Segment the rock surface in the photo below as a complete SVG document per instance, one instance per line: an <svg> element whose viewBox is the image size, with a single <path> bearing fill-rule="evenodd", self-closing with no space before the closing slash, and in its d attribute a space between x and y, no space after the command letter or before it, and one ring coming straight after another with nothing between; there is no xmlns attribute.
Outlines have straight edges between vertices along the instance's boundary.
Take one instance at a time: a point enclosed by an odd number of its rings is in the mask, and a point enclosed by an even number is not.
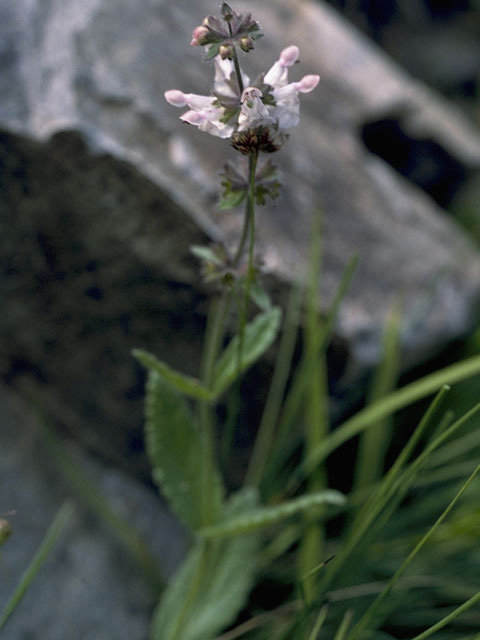
<svg viewBox="0 0 480 640"><path fill-rule="evenodd" d="M217 7L204 0L198 2L151 0L139 7L126 0L68 0L20 0L0 5L3 44L0 73L1 249L7 275L0 282L2 300L10 311L0 317L2 372L5 380L26 383L62 422L79 423L76 432L91 440L103 434L103 448L115 453L140 449L142 379L129 354L133 346L146 347L189 372L196 372L205 312L205 293L188 246L224 237L231 246L238 237L242 214L217 211L218 170L233 153L229 146L179 122L179 111L164 102L163 91L172 88L207 94L213 73L197 48L188 46L192 28ZM253 10L267 34L244 61L251 76L269 67L286 44L300 43L302 64L296 74L321 73L320 88L303 99L301 123L277 159L286 183L279 201L258 212L259 245L276 288L284 289L305 265L313 219L321 209L324 222L324 268L321 276L322 298L327 305L352 254L359 253L360 263L350 292L341 309L336 331L347 346L350 369L363 370L378 359L380 332L392 300L401 295L405 309L403 344L405 357L413 362L467 329L480 292L480 259L474 246L431 198L366 149L362 137L368 125L393 120L406 142L432 140L460 170L451 188L480 167L480 139L477 131L444 101L407 76L323 4L280 0L270 3L239 2L235 7ZM435 171L435 155L422 159Z"/></svg>
<svg viewBox="0 0 480 640"><path fill-rule="evenodd" d="M5 639L24 640L28 638L111 640L145 640L155 599L139 570L100 519L77 503L73 517L5 629ZM53 463L38 423L24 404L1 386L0 401L2 412L0 435L0 509L2 513L16 511L9 518L14 532L1 549L0 612L8 600L65 498L75 496ZM171 574L183 555L186 543L184 532L153 492L119 472L65 444L69 453L115 510L140 532L151 548L165 575Z"/></svg>

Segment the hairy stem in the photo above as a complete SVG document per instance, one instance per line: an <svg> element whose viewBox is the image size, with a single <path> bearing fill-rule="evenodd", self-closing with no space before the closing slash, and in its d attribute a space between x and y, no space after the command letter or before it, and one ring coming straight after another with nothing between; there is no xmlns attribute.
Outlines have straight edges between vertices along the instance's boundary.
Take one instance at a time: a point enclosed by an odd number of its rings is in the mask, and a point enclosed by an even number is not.
<svg viewBox="0 0 480 640"><path fill-rule="evenodd" d="M211 501L211 480L213 476L215 447L214 432L214 409L208 401L200 401L199 408L203 454L201 458L202 470L202 496L203 502L202 506L203 522L205 526L212 522L211 517L214 511ZM221 347L231 301L231 293L224 293L221 298L213 303L205 340L202 369L202 379L207 387L212 388L214 381L214 369L216 360Z"/></svg>
<svg viewBox="0 0 480 640"><path fill-rule="evenodd" d="M239 88L240 96L243 94L244 88L240 67L237 52L235 47L232 42L233 55L232 58L234 65L236 75L237 79L237 83ZM230 35L232 37L232 30L231 25L232 24L228 23L228 27Z"/></svg>

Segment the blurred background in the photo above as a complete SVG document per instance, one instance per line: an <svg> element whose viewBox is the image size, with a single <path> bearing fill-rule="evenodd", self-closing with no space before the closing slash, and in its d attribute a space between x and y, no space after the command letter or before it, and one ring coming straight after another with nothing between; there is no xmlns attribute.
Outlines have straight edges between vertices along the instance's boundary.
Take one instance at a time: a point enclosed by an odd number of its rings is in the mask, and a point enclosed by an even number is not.
<svg viewBox="0 0 480 640"><path fill-rule="evenodd" d="M480 4L475 0L454 1L442 0L413 0L406 2L391 0L382 1L328 0L329 4L376 43L409 73L437 91L461 109L478 126L480 122ZM391 129L385 133L391 148L373 149L405 175L424 188L479 240L480 235L479 224L479 208L480 196L477 178L471 188L458 194L449 193L428 183L428 177L421 172L417 174L406 165L401 141L395 138L400 132ZM441 155L441 150L432 148L431 153ZM451 167L452 173L458 173L458 169Z"/></svg>

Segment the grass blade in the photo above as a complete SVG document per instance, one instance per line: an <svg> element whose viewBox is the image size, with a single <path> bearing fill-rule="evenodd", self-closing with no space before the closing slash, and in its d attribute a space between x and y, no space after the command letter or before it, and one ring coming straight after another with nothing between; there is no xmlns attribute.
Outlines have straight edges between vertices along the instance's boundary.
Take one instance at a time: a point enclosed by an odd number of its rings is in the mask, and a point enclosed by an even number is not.
<svg viewBox="0 0 480 640"><path fill-rule="evenodd" d="M437 391L444 385L450 385L474 376L480 374L480 356L476 356L452 365L424 377L390 394L376 403L360 411L332 432L326 440L313 452L305 463L303 471L307 474L333 451L351 438L357 435L378 421L411 404Z"/></svg>
<svg viewBox="0 0 480 640"><path fill-rule="evenodd" d="M279 478L286 459L291 453L293 441L292 436L297 431L295 427L298 422L298 416L302 411L302 406L312 371L316 361L310 357L304 357L294 377L293 383L286 398L277 431L276 437L272 447L272 452L264 476L264 485L268 487L274 485L274 480ZM322 338L318 345L319 348L325 348L330 338L338 313L341 304L347 292L358 263L358 257L354 256L349 262L346 267L339 285L322 327ZM273 490L269 490L269 495L273 494Z"/></svg>
<svg viewBox="0 0 480 640"><path fill-rule="evenodd" d="M60 471L72 488L83 502L96 514L101 521L105 523L134 560L146 579L156 592L160 592L164 585L164 580L159 567L148 546L135 528L127 520L116 513L94 483L87 475L83 469L72 456L52 429L43 423L44 434L48 449Z"/></svg>
<svg viewBox="0 0 480 640"><path fill-rule="evenodd" d="M431 537L445 519L476 476L480 470L480 465L478 465L467 480L429 530L417 544L396 572L385 588L377 597L367 610L348 636L348 640L355 640L360 637L370 621L376 613L399 579L425 544Z"/></svg>
<svg viewBox="0 0 480 640"><path fill-rule="evenodd" d="M301 306L301 288L297 286L291 290L287 312L272 380L248 467L245 479L245 485L257 487L260 485L272 446L274 437L274 432L281 409L281 404L290 371L297 333Z"/></svg>
<svg viewBox="0 0 480 640"><path fill-rule="evenodd" d="M480 602L480 592L478 592L468 600L438 622L424 632L411 639L413 640L424 640L431 636L461 615ZM480 634L478 637L480 640Z"/></svg>
<svg viewBox="0 0 480 640"><path fill-rule="evenodd" d="M443 388L437 395L392 467L384 478L377 490L358 513L352 523L341 551L326 573L321 583L322 592L324 592L343 569L355 553L357 558L367 544L381 529L392 514L401 500L408 486L407 479L402 479L401 474L407 460L421 437L438 413L439 408L447 395L448 388Z"/></svg>
<svg viewBox="0 0 480 640"><path fill-rule="evenodd" d="M8 620L20 603L28 589L46 561L54 546L70 520L74 510L74 506L69 500L62 504L27 569L21 578L12 596L5 606L3 611L0 616L0 630L4 628Z"/></svg>
<svg viewBox="0 0 480 640"><path fill-rule="evenodd" d="M308 637L308 640L317 640L322 627L326 619L328 612L328 606L324 605L320 610L319 614L311 631Z"/></svg>
<svg viewBox="0 0 480 640"><path fill-rule="evenodd" d="M386 416L361 434L356 464L354 489L359 490L374 484L381 478L383 469L385 454L390 440L392 425L391 416ZM394 391L398 377L400 361L399 341L400 325L400 315L396 304L390 312L385 329L383 340L383 356L376 372L367 405L373 404Z"/></svg>
<svg viewBox="0 0 480 640"><path fill-rule="evenodd" d="M344 640L345 638L353 616L353 611L348 609L345 613L341 623L336 633L333 640Z"/></svg>
<svg viewBox="0 0 480 640"><path fill-rule="evenodd" d="M313 234L311 244L306 295L306 308L304 330L305 357L311 370L308 382L304 406L302 413L304 433L303 458L308 459L309 455L325 438L329 431L329 404L326 357L327 342L324 338L326 329L320 315L320 298L319 273L321 273L322 251L321 217L320 217ZM305 514L305 523L297 554L297 578L301 580L302 590L306 603L311 602L314 594L314 577L308 574L317 565L324 554L325 533L322 521L322 508ZM306 489L307 494L323 490L327 485L325 468L317 467L308 477Z"/></svg>

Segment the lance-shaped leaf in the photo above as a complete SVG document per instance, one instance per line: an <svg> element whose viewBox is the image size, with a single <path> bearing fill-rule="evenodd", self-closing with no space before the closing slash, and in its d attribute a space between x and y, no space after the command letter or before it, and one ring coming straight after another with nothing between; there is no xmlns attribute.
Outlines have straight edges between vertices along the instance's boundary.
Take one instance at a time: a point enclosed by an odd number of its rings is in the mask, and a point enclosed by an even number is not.
<svg viewBox="0 0 480 640"><path fill-rule="evenodd" d="M164 592L155 613L151 635L151 640L212 640L230 623L234 620L245 603L254 582L256 569L258 562L259 538L254 533L227 540L204 541L199 539L189 553L173 580ZM235 495L225 509L225 517L229 519L237 517L247 510L254 509L257 503L256 494L248 490Z"/></svg>
<svg viewBox="0 0 480 640"><path fill-rule="evenodd" d="M274 307L260 314L246 326L241 344L239 336L234 337L218 360L215 368L213 393L216 398L227 389L238 376L260 358L271 345L277 334L280 322L281 312L278 307Z"/></svg>
<svg viewBox="0 0 480 640"><path fill-rule="evenodd" d="M309 494L275 506L270 507L256 508L237 517L200 530L198 533L205 538L210 539L223 538L248 533L279 522L298 513L308 511L320 505L326 505L341 506L345 504L345 497L336 490L326 490Z"/></svg>
<svg viewBox="0 0 480 640"><path fill-rule="evenodd" d="M206 504L208 505L208 521L214 522L221 518L223 491L219 473L214 469L206 478L203 472L202 456L212 454L204 451L199 431L184 398L165 382L157 371L150 371L147 384L146 407L146 440L147 450L153 469L153 478L167 499L172 510L190 529L195 530L205 522Z"/></svg>
<svg viewBox="0 0 480 640"><path fill-rule="evenodd" d="M165 363L159 360L152 354L140 349L135 349L132 354L139 360L142 365L148 369L156 372L163 380L166 383L181 393L195 399L206 400L211 400L213 396L211 392L196 378L181 373L175 370Z"/></svg>

